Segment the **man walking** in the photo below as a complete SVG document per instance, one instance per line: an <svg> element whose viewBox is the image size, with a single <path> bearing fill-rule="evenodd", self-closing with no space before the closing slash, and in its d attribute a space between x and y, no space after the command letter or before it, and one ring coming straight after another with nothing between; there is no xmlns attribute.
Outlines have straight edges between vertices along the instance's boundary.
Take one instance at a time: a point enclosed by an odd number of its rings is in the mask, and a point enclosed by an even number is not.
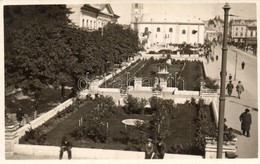
<svg viewBox="0 0 260 164"><path fill-rule="evenodd" d="M71 159L72 157L72 152L71 151L72 147L72 143L69 141L68 140L65 136L64 136L61 141L61 146L60 150L59 159L62 159L63 155L63 152L66 151L67 151L68 155L68 159Z"/></svg>
<svg viewBox="0 0 260 164"><path fill-rule="evenodd" d="M244 136L246 134L247 137L250 137L250 127L252 122L251 118L251 114L249 112L251 111L247 108L246 107L245 112L242 113L239 118L241 123L241 128Z"/></svg>
<svg viewBox="0 0 260 164"><path fill-rule="evenodd" d="M232 81L230 81L227 85L226 87L229 97L231 96L234 86L232 83Z"/></svg>
<svg viewBox="0 0 260 164"><path fill-rule="evenodd" d="M243 60L241 64L242 70L244 70L245 66L245 62Z"/></svg>
<svg viewBox="0 0 260 164"><path fill-rule="evenodd" d="M232 75L230 73L229 77L229 81L233 80L232 79Z"/></svg>
<svg viewBox="0 0 260 164"><path fill-rule="evenodd" d="M238 94L238 98L240 99L241 98L241 94L244 90L244 88L241 82L242 81L238 81L238 83L236 87L236 90Z"/></svg>

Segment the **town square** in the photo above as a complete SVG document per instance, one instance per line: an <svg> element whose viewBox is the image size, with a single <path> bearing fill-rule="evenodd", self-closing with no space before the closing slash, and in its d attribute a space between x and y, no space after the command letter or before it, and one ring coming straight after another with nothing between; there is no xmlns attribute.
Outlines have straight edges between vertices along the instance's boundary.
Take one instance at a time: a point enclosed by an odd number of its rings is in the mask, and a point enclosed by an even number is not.
<svg viewBox="0 0 260 164"><path fill-rule="evenodd" d="M96 2L73 3L27 4L3 3L4 63L4 122L5 160L33 160L120 159L165 159L169 160L180 159L258 159L258 110L257 21L257 3L236 2L204 2L183 3L173 0L164 2L154 1L149 2Z"/></svg>

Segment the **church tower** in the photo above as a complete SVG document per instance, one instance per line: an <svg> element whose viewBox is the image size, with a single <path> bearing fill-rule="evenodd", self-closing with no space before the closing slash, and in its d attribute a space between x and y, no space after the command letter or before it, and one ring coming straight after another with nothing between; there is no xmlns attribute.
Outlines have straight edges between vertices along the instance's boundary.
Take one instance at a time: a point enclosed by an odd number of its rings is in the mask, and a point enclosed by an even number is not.
<svg viewBox="0 0 260 164"><path fill-rule="evenodd" d="M135 3L133 4L132 5L131 20L131 28L136 31L137 31L137 23L141 21L143 14L143 4Z"/></svg>

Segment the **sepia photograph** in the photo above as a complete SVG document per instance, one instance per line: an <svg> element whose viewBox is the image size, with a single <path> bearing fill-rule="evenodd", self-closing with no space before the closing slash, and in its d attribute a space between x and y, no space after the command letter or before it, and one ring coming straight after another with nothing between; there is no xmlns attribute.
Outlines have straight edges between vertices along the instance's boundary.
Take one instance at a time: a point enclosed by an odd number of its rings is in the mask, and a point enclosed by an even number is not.
<svg viewBox="0 0 260 164"><path fill-rule="evenodd" d="M5 162L31 160L139 160L150 161L159 159L168 161L181 159L208 161L220 159L229 159L233 162L243 159L250 159L255 163L258 159L258 64L257 22L259 6L257 1L204 0L206 1L154 0L132 1L128 0L92 1L87 0L75 1L6 1L1 2L2 12L2 20L1 85L2 91L1 104L3 116L3 135L1 159Z"/></svg>

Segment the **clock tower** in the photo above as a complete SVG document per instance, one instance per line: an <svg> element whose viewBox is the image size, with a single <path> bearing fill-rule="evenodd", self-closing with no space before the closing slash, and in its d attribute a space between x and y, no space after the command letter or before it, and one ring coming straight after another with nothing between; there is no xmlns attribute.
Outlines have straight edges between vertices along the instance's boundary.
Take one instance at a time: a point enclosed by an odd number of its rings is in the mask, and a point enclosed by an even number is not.
<svg viewBox="0 0 260 164"><path fill-rule="evenodd" d="M135 3L133 4L132 5L132 9L131 18L131 22L132 30L133 28L136 32L137 28L137 23L140 22L143 15L143 4Z"/></svg>

